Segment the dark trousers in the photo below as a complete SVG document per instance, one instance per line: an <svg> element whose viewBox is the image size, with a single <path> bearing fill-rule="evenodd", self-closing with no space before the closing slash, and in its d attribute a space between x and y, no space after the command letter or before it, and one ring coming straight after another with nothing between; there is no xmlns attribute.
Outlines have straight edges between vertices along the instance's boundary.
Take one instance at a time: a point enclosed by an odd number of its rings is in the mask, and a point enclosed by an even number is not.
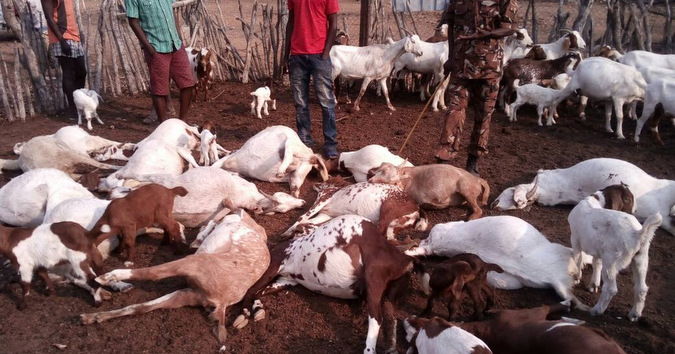
<svg viewBox="0 0 675 354"><path fill-rule="evenodd" d="M313 77L315 93L322 110L322 117L324 141L324 150L329 155L337 154L337 132L335 112L335 101L333 93L332 72L332 67L330 58L323 60L320 53L311 55L291 55L288 62L291 87L296 105L296 121L299 138L310 147L314 143L310 134L311 126L309 103L309 91L310 77Z"/></svg>
<svg viewBox="0 0 675 354"><path fill-rule="evenodd" d="M69 105L69 113L76 115L76 109L73 100L73 92L78 89L85 87L86 77L87 74L84 56L75 58L60 56L57 58L62 70L62 85L63 91L67 98Z"/></svg>

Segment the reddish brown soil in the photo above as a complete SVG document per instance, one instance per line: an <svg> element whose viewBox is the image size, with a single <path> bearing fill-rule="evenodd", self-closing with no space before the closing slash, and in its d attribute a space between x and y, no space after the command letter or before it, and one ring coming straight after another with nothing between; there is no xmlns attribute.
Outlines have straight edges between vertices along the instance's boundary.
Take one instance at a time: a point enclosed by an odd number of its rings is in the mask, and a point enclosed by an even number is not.
<svg viewBox="0 0 675 354"><path fill-rule="evenodd" d="M42 295L43 283L35 281L36 291L32 296L27 310L21 312L15 309L18 285L10 285L0 296L0 352L59 352L53 344L65 344L68 352L213 352L219 348L204 310L200 308L163 310L89 326L79 325L78 314L96 311L88 294L80 288L61 286L50 298ZM563 107L556 127L538 127L532 110L523 107L520 121L511 125L502 113L496 113L493 121L489 155L481 161L481 172L492 188L491 201L506 187L531 180L536 170L570 166L583 160L595 157L615 157L629 161L660 178L675 179L675 132L668 122L661 127L666 147L656 146L648 131L643 134L644 145L638 146L614 139L603 131L600 110L589 110L590 123L579 123L571 108ZM363 349L367 327L367 314L361 302L332 299L297 287L263 299L268 315L266 319L239 331L231 329L226 345L228 352L243 353L332 353L359 352ZM675 238L659 229L652 244L647 282L650 287L643 319L637 323L630 323L626 317L633 300L630 270L619 275L619 292L604 316L594 317L576 310L570 316L588 321L589 326L601 328L622 345L628 353L674 353L675 291L672 269ZM344 104L338 110L340 150L354 150L371 143L382 144L397 152L423 107L415 95L398 92L391 96L397 112L387 112L383 99L370 94L365 97L360 112L353 112ZM286 88L277 93L279 110L259 121L249 113L249 94L256 86L228 83L215 86L213 94L224 93L211 103L199 102L192 108L190 122L197 123L209 118L216 122L219 141L227 148L236 149L247 139L268 125L281 124L294 127L294 109L292 97ZM147 96L106 101L99 112L107 126L95 125L94 133L121 141L139 141L155 127L141 124L150 104ZM33 136L52 133L61 126L72 123L60 117L42 118L26 122L0 125L0 158L12 158L11 146ZM531 223L554 241L569 245L568 207L542 207L534 205L530 211L507 212ZM443 114L428 112L424 117L402 155L415 164L434 163L433 150L438 140ZM154 283L137 282L135 290L125 294L116 294L98 310L114 309L155 298L185 286L183 279L169 279ZM525 308L561 301L552 290L521 289L517 291L497 291L497 308ZM160 236L139 238L137 266L155 265L177 258L169 248L159 248ZM277 243L278 236L305 210L296 210L287 214L255 217L268 233L271 247ZM399 318L420 313L426 303L416 280L397 314ZM467 212L463 207L429 213L432 224L463 219ZM311 203L316 196L310 187L319 177L311 174L300 195ZM287 191L288 185L255 182L265 192ZM593 304L599 296L577 287L575 294L588 304ZM315 123L314 138L321 143L319 107L313 106L312 116ZM121 267L120 259L114 256L106 262L106 270ZM627 119L623 127L629 137L636 123ZM445 317L448 311L438 304L434 313ZM230 324L238 313L238 306L232 306L229 318ZM465 318L471 314L468 301L460 314ZM4 185L13 174L0 175L0 185ZM407 346L399 329L399 345L402 350ZM454 164L463 167L466 157L464 153ZM0 286L10 274L6 270L0 274ZM427 233L414 233L414 237L425 238ZM501 213L486 209L487 216Z"/></svg>

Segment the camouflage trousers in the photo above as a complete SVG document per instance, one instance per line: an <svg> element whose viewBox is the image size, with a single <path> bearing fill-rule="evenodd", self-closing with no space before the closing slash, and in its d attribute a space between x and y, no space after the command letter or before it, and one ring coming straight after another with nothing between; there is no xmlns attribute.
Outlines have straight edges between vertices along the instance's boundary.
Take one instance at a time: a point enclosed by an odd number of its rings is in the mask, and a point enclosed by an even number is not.
<svg viewBox="0 0 675 354"><path fill-rule="evenodd" d="M445 118L445 124L442 132L440 144L447 148L451 155L455 155L459 151L461 138L465 123L467 108L470 102L474 110L474 125L467 154L474 156L481 156L487 154L487 149L491 117L494 110L499 88L499 78L483 79L472 79L452 78L451 83L447 90L447 96L449 100L448 108Z"/></svg>

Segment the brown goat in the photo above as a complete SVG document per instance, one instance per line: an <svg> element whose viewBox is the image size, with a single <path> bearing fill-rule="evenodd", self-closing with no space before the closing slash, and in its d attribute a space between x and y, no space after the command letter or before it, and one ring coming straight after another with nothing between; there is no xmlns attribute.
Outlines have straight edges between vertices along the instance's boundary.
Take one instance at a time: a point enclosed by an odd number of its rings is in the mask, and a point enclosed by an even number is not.
<svg viewBox="0 0 675 354"><path fill-rule="evenodd" d="M105 285L112 281L129 280L148 280L155 281L166 278L179 276L186 278L189 288L182 289L148 302L128 306L122 309L81 315L81 319L84 324L98 323L114 318L144 313L163 308L177 308L187 306L195 306L214 307L210 317L218 322L214 332L221 344L226 340L227 334L225 325L227 307L240 301L246 292L266 270L270 262L270 254L266 243L267 237L265 230L240 209L236 214L227 215L215 229L208 235L195 254L174 261L151 267L135 269L118 269L98 277L97 281Z"/></svg>
<svg viewBox="0 0 675 354"><path fill-rule="evenodd" d="M471 174L464 170L450 165L436 164L412 167L405 167L405 163L398 166L388 163L382 163L369 180L372 183L383 183L396 185L411 196L422 208L439 209L461 205L465 202L469 205L473 212L468 216L469 220L480 218L483 213L481 207L486 205L490 191L488 183L484 180Z"/></svg>
<svg viewBox="0 0 675 354"><path fill-rule="evenodd" d="M487 282L487 271L502 273L502 268L495 264L485 262L477 255L465 253L451 257L436 267L430 277L428 285L431 291L426 307L421 316L427 316L432 312L435 298L448 298L448 317L451 321L456 317L461 300L463 290L467 291L474 304L474 317L481 319L484 311L489 309L494 303L494 289ZM487 296L487 302L482 295L483 290Z"/></svg>
<svg viewBox="0 0 675 354"><path fill-rule="evenodd" d="M536 354L540 353L555 354L581 354L592 353L615 354L626 354L619 345L601 330L559 320L552 321L548 319L560 319L561 314L569 311L569 307L561 304L543 306L531 309L511 310L502 310L493 319L483 322L458 323L457 326L473 334L486 343L494 354L505 353Z"/></svg>
<svg viewBox="0 0 675 354"><path fill-rule="evenodd" d="M156 225L164 231L165 239L175 243L179 241L186 242L183 233L183 226L176 222L172 213L175 195L182 196L187 195L187 189L180 187L170 189L158 184L148 184L130 192L126 197L113 200L106 209L104 213L89 233L97 238L97 244L113 235L122 235L121 247L125 246L127 250L126 266L133 266L135 255L135 241L138 230Z"/></svg>
<svg viewBox="0 0 675 354"><path fill-rule="evenodd" d="M93 281L94 277L102 272L102 257L94 243L95 239L91 238L87 232L81 225L71 222L60 222L51 224L44 224L34 228L11 228L0 225L0 254L9 259L13 266L20 276L22 295L16 308L22 310L26 308L26 296L30 294L30 286L34 272L38 273L46 283L46 295L50 295L53 290L53 284L46 271L54 271L65 276L79 286L89 291L94 297L96 306L100 305L101 301L110 297L110 294Z"/></svg>

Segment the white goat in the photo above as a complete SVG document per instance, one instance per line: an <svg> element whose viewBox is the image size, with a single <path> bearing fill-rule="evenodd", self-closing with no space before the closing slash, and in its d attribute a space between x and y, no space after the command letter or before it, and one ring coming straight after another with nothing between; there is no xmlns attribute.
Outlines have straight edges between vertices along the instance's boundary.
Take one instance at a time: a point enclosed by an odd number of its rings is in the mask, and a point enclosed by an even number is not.
<svg viewBox="0 0 675 354"><path fill-rule="evenodd" d="M251 109L251 114L255 116L262 120L261 111L262 110L266 116L269 116L268 105L268 101L272 101L272 110L276 110L276 99L271 99L271 91L268 86L264 86L257 89L249 95L254 96L250 105Z"/></svg>
<svg viewBox="0 0 675 354"><path fill-rule="evenodd" d="M200 149L200 158L199 163L205 166L210 166L212 162L219 160L216 138L217 136L207 129L203 129L200 135L201 142Z"/></svg>
<svg viewBox="0 0 675 354"><path fill-rule="evenodd" d="M646 87L642 115L637 122L634 137L635 143L639 142L639 136L646 121L652 117L656 111L658 105L660 104L664 112L660 112L653 125L652 129L658 142L663 145L658 129L658 124L662 114L675 115L675 102L673 98L675 95L675 80L668 78L654 80Z"/></svg>
<svg viewBox="0 0 675 354"><path fill-rule="evenodd" d="M515 79L512 86L517 93L517 98L515 102L510 105L511 113L509 120L511 122L517 121L517 110L524 104L532 104L537 106L538 122L538 126L543 126L542 121L542 117L545 108L548 108L548 115L546 125L549 126L556 123L554 119L554 112L555 114L557 104L561 101L559 97L566 93L561 90L557 90L540 86L537 84L528 84L519 86L520 79Z"/></svg>
<svg viewBox="0 0 675 354"><path fill-rule="evenodd" d="M407 354L419 353L424 354L438 353L457 354L472 354L476 353L488 354L492 354L492 352L485 342L467 331L440 318L436 317L430 319L418 318L413 316L406 318L403 322L403 326L406 335L406 339L411 345L406 353Z"/></svg>
<svg viewBox="0 0 675 354"><path fill-rule="evenodd" d="M488 272L488 283L500 289L517 289L524 286L538 288L553 288L565 301L573 301L579 308L587 310L586 306L577 299L572 292L574 281L572 275L577 273L577 264L573 262L571 249L556 243L549 242L547 238L526 221L512 216L492 216L466 222L461 221L438 224L433 227L428 238L424 239L417 248L405 252L410 256L438 255L449 257L462 253L472 253L479 256L485 262L497 264L503 269L504 273Z"/></svg>
<svg viewBox="0 0 675 354"><path fill-rule="evenodd" d="M100 162L93 159L79 151L73 150L69 147L62 144L53 136L36 136L21 146L21 153L17 160L4 160L0 159L0 168L11 170L21 170L25 172L40 168L55 168L68 173L76 177L80 174L93 169L112 170L116 170L121 167Z"/></svg>
<svg viewBox="0 0 675 354"><path fill-rule="evenodd" d="M178 176L163 174L139 176L138 181L157 183L169 188L182 186L189 192L185 197L175 199L173 213L175 220L187 227L198 227L209 221L219 221L225 215L236 209L245 209L257 213L273 214L278 213L284 213L290 210L304 206L305 200L297 199L283 192L277 192L272 195L268 195L259 191L253 183L247 181L236 174L216 167L198 167L189 170Z"/></svg>
<svg viewBox="0 0 675 354"><path fill-rule="evenodd" d="M139 148L146 142L152 140L161 140L173 146L185 148L189 150L196 150L199 146L199 140L200 134L198 126L192 126L179 119L167 119L158 126L149 136L137 143L137 148Z"/></svg>
<svg viewBox="0 0 675 354"><path fill-rule="evenodd" d="M607 100L605 104L605 128L607 132L614 132L611 127L612 104L617 118L616 129L616 135L618 139L625 139L622 129L623 117L623 105L644 97L647 84L640 73L636 69L602 57L594 57L581 61L574 72L570 73L571 79L564 91L565 95L561 95L560 100L568 96L576 90L581 89L583 96L581 100L580 117L585 121L585 108L589 97L597 99Z"/></svg>
<svg viewBox="0 0 675 354"><path fill-rule="evenodd" d="M94 198L93 194L62 171L54 169L34 169L12 179L0 189L0 222L19 227L32 227L42 224L46 214L55 207L66 200L74 198Z"/></svg>
<svg viewBox="0 0 675 354"><path fill-rule="evenodd" d="M297 198L306 177L312 168L316 168L320 173L323 180L328 179L328 174L323 156L315 153L302 142L294 130L285 126L271 126L261 131L252 137L238 150L214 163L214 166L238 173L244 176L270 182L289 182L292 195Z"/></svg>
<svg viewBox="0 0 675 354"><path fill-rule="evenodd" d="M675 225L668 215L675 202L675 181L654 178L636 166L628 162L616 159L604 158L597 158L583 161L569 168L549 170L540 170L532 183L519 185L505 189L493 203L492 207L500 210L523 209L536 201L541 205L550 206L561 204L575 204L596 191L617 183L625 183L630 189L634 196L636 208L634 215L640 220L644 220L655 213L660 213L664 220L661 227L675 236Z"/></svg>
<svg viewBox="0 0 675 354"><path fill-rule="evenodd" d="M603 285L601 297L595 306L590 311L591 315L603 314L612 298L617 292L617 274L631 264L634 286L634 303L628 317L631 321L635 321L641 316L644 306L648 289L646 282L646 275L648 267L648 253L651 241L657 228L661 224L662 218L659 212L649 216L642 226L633 215L623 212L604 208L605 202L603 194L601 190L583 200L570 212L568 219L571 231L571 242L573 250L573 258L577 263L577 272L574 279L580 280L583 266L582 257L582 252L593 257L593 273L589 287L593 291L599 289L601 269Z"/></svg>
<svg viewBox="0 0 675 354"><path fill-rule="evenodd" d="M103 102L102 98L96 91L82 88L83 89L78 89L73 92L73 101L77 109L78 117L78 126L82 124L82 115L84 115L87 122L87 127L89 130L93 129L91 122L92 118L95 118L101 126L104 124L97 114L96 110L99 104L99 100Z"/></svg>
<svg viewBox="0 0 675 354"><path fill-rule="evenodd" d="M432 85L442 84L441 82L444 77L443 72L443 64L448 60L448 44L447 40L442 42L431 43L420 40L419 45L422 55L417 55L413 53L404 53L394 61L393 77L396 77L399 72L405 69L414 73L433 75ZM438 103L441 102L441 109L446 108L443 97L447 85L437 88L432 105L433 111L438 111ZM420 88L420 100L425 101L428 88Z"/></svg>
<svg viewBox="0 0 675 354"><path fill-rule="evenodd" d="M412 53L419 56L423 54L420 45L420 38L416 35L412 35L404 38L388 46L378 45L373 45L361 47L338 45L331 48L330 55L332 66L332 81L339 75L347 80L364 79L358 96L354 103L354 109L358 111L360 101L370 82L374 80L378 81L383 92L389 109L395 111L390 101L386 84L386 80L390 74L395 60L404 53Z"/></svg>
<svg viewBox="0 0 675 354"><path fill-rule="evenodd" d="M528 50L534 43L532 39L529 35L527 29L523 28L519 28L512 36L505 38L504 43L504 55L502 61L504 66L509 60L514 59L523 58L527 54Z"/></svg>
<svg viewBox="0 0 675 354"><path fill-rule="evenodd" d="M386 147L380 145L370 144L356 151L350 152L341 152L338 158L338 171L347 172L351 172L356 182L366 182L371 175L382 163L387 162L397 166L403 164L407 167L413 167L414 165L400 157L390 152Z"/></svg>
<svg viewBox="0 0 675 354"><path fill-rule="evenodd" d="M643 67L662 68L671 70L675 70L675 55L671 54L660 54L647 51L637 50L630 51L623 55L617 51L607 47L606 48L601 55L605 57L613 59L623 64L635 67L639 69Z"/></svg>
<svg viewBox="0 0 675 354"><path fill-rule="evenodd" d="M579 32L575 30L573 31L564 29L560 31L565 34L553 43L539 44L539 45L546 54L546 59L548 60L557 59L574 50L582 50L586 48L586 44Z"/></svg>

